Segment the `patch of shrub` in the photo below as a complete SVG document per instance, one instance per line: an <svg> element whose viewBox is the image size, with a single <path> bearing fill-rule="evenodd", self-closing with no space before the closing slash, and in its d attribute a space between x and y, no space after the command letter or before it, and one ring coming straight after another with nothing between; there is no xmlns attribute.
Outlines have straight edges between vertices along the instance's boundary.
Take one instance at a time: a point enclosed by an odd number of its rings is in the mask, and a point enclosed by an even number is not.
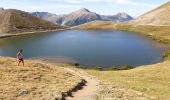
<svg viewBox="0 0 170 100"><path fill-rule="evenodd" d="M135 68L134 67L130 65L125 65L121 67L114 67L116 66L108 68L108 70L114 71L123 70L127 70Z"/></svg>
<svg viewBox="0 0 170 100"><path fill-rule="evenodd" d="M77 67L81 65L79 63L75 63L75 64L73 65Z"/></svg>
<svg viewBox="0 0 170 100"><path fill-rule="evenodd" d="M114 71L119 70L120 70L120 68L114 66L107 69L110 70L116 70Z"/></svg>
<svg viewBox="0 0 170 100"><path fill-rule="evenodd" d="M102 71L102 67L94 67L93 69L95 70Z"/></svg>
<svg viewBox="0 0 170 100"><path fill-rule="evenodd" d="M121 70L127 70L135 68L134 67L130 65L125 65L121 67Z"/></svg>
<svg viewBox="0 0 170 100"><path fill-rule="evenodd" d="M161 56L165 59L169 57L170 57L170 51L166 52Z"/></svg>

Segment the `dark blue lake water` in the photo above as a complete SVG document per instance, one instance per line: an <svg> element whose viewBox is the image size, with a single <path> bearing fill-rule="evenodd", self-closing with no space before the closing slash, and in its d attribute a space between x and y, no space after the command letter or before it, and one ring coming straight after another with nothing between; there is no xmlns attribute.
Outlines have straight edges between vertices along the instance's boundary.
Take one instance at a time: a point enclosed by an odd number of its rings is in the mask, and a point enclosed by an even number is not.
<svg viewBox="0 0 170 100"><path fill-rule="evenodd" d="M51 57L53 58L65 60L67 62L77 62L84 65L97 66L111 66L116 65L114 66L130 65L139 66L137 65L149 64L158 62L162 61L162 54L165 50L165 48L161 46L163 45L161 44L156 42L142 35L132 33L128 32L108 30L101 31L95 30L91 31L83 30L66 30L68 31L53 32L37 34L26 35L10 37L8 38L1 38L0 41L0 55L3 56L7 56L16 57L16 52L17 54L18 49L22 48L24 52L24 57L26 58L41 57L47 58Z"/></svg>

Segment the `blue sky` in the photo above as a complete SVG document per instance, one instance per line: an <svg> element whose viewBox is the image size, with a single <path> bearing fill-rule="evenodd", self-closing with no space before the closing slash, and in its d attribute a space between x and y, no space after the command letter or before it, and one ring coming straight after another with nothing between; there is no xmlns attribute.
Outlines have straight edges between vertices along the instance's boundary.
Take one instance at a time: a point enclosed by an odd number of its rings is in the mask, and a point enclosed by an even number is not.
<svg viewBox="0 0 170 100"><path fill-rule="evenodd" d="M125 12L129 14L134 17L136 17L142 14L159 6L164 3L168 2L170 0L0 0L0 7L2 7L6 9L9 8L18 9L30 12L38 11L42 11L49 12L57 14L66 14L72 12L81 8L86 8L94 12L105 15L111 15L115 14L119 12Z"/></svg>

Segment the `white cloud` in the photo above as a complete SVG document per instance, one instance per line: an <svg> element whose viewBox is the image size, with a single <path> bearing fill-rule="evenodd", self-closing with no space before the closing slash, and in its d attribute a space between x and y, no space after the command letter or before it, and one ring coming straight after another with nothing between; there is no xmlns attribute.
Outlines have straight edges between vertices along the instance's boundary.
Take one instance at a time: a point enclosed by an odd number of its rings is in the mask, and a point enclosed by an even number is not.
<svg viewBox="0 0 170 100"><path fill-rule="evenodd" d="M41 3L42 2L38 3L33 2L28 2L28 0L25 0L25 2L19 2L19 0L18 1L16 0L17 1L11 0L0 0L0 1L4 1L2 2L0 2L0 7L2 6L6 8L10 8L21 9L31 10L38 9L50 9L65 8L69 8L67 9L72 8L79 8L79 7L78 5L70 4L61 3L55 2ZM38 7L37 5L38 4Z"/></svg>
<svg viewBox="0 0 170 100"><path fill-rule="evenodd" d="M77 3L93 2L98 2L111 3L120 4L125 5L138 6L151 7L156 7L157 5L148 4L148 3L137 2L134 0L61 0L68 3L78 4ZM51 0L54 1L58 1L56 0Z"/></svg>
<svg viewBox="0 0 170 100"><path fill-rule="evenodd" d="M93 2L95 3L96 2L111 3L116 4L127 5L136 6L151 7L155 7L158 5L154 5L146 3L141 2L137 2L137 0L44 0L47 2L51 2L56 3L60 2L61 3L70 3L68 4L62 4L60 5L59 3L57 6L61 7L61 5L64 5L62 6L66 5L66 7L74 4L82 4L88 2L86 3ZM18 3L22 1L22 0L0 0L0 4L2 1L19 2ZM30 0L23 0L23 1L27 1L27 2Z"/></svg>
<svg viewBox="0 0 170 100"><path fill-rule="evenodd" d="M78 3L91 2L114 2L116 0L63 0L64 2L71 3Z"/></svg>
<svg viewBox="0 0 170 100"><path fill-rule="evenodd" d="M116 0L117 5L118 4L122 4L134 6L139 6L152 7L156 7L158 5L154 5L140 2L136 2L132 0Z"/></svg>

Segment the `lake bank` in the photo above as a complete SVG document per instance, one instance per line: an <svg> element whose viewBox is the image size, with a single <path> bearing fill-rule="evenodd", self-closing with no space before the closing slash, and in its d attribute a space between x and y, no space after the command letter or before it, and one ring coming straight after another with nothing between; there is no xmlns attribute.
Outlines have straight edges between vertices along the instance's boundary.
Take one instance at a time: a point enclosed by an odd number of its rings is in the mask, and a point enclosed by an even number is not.
<svg viewBox="0 0 170 100"><path fill-rule="evenodd" d="M77 76L73 76L69 78L69 86L67 83L67 74L68 72L65 74L61 74L65 72L63 69L64 68L70 69L76 71L76 73L81 73L82 75L86 75L84 71L89 73L94 78L90 78L93 79L98 80L99 84L98 86L100 87L97 93L97 98L100 100L106 99L108 98L113 99L117 98L118 99L123 98L129 100L147 99L151 100L164 99L164 100L169 99L169 92L168 92L170 88L168 87L169 73L168 67L170 67L170 62L168 61L163 61L165 62L149 65L141 66L137 68L129 70L123 71L101 71L91 70L85 69L87 70L78 69L74 67L66 65L61 66L55 63L40 61L38 61L26 60L26 64L25 67L19 66L17 66L17 64L16 59L7 57L0 57L0 61L1 65L0 67L1 75L4 79L4 71L8 76L8 72L12 75L13 79L10 79L10 84L9 82L10 88L5 87L9 85L8 84L4 85L2 84L3 82L8 83L9 79L11 77L6 77L6 81L2 81L1 83L3 87L0 87L1 88L8 94L1 96L1 98L7 98L6 96L8 96L8 98L32 98L33 97L38 99L41 98L47 98L50 94L50 98L47 99L60 98L61 96L61 90L63 87L68 88L73 85L70 85L70 81L71 79L72 81L71 82L76 82L72 80L73 77L76 81L77 80ZM13 89L13 91L9 92L7 91L14 87L10 85L13 83L19 82L23 84L18 86L14 84L14 86L18 88L19 89ZM55 88L55 85L59 86L57 85L64 80L62 80L62 75L65 75L64 82L65 84L62 83L59 88ZM54 80L53 78L49 81L45 81L46 77L46 75L48 79L53 76L56 78ZM41 78L39 79L42 79L38 81L36 77L37 77L42 74ZM34 75L30 77L29 73L32 74L32 71L34 71ZM52 91L54 86L55 89L54 92L48 90L49 87ZM40 95L37 93L42 92L44 95ZM59 80L53 85L51 84L55 82L55 80ZM41 90L41 85L46 87L42 89ZM13 80L18 77L19 80ZM39 82L37 87L35 83ZM36 73L36 69L37 69L39 73ZM40 73L43 69L44 73ZM58 75L58 71L60 72L60 76ZM34 76L35 77L35 81L33 81ZM38 88L34 89L34 87L35 86ZM81 90L78 94L82 91L84 91L85 90ZM48 92L49 93L45 95L46 92ZM49 84L48 85L44 85L47 83ZM52 72L48 70L53 70ZM30 84L35 84L33 85L28 85ZM57 73L57 77L56 75L55 73ZM15 95L19 96L15 97ZM77 97L81 97L80 95ZM51 81L52 83L48 83L50 82ZM72 93L75 94L76 96L76 93ZM83 95L88 94L86 93ZM17 72L14 71L17 70ZM47 67L48 69L45 68ZM16 69L11 69L14 68Z"/></svg>
<svg viewBox="0 0 170 100"><path fill-rule="evenodd" d="M154 100L161 99L166 100L170 99L168 90L170 90L169 86L170 74L169 76L170 71L169 69L170 65L170 61L168 60L160 63L148 65L141 66L130 70L108 71L101 71L85 69L78 69L73 66L67 65L62 65L55 63L40 61L38 59L33 61L31 60L26 60L25 67L17 66L17 62L15 58L4 57L0 57L0 61L1 65L0 67L1 75L1 79L4 79L0 83L2 87L0 87L2 90L6 91L6 96L0 91L1 98L15 98L19 99L28 98L46 98L50 99L57 98L61 98L61 94L64 90L68 90L73 87L75 83L80 82L78 76L75 76L71 73L63 70L65 68L80 74L85 76L88 75L84 72L88 72L91 76L90 80L98 80L99 84L96 86L100 87L98 91L94 93L97 95L98 100L103 100L108 98L113 99L119 99L136 100L141 99ZM86 90L81 90L76 93L72 93L81 97L81 91L87 91ZM22 83L22 85L17 85L16 82ZM70 80L74 84L70 85L70 84ZM67 74L70 78L67 80ZM54 91L49 91L48 88L49 88ZM45 86L45 88L41 88L41 86ZM73 96L68 98L74 98ZM73 75L74 76L70 76L70 74ZM82 95L87 95L86 93ZM54 82L57 80L57 83ZM67 85L67 81L69 82ZM8 88L10 84L10 88ZM64 81L63 79L64 74ZM55 95L52 94L55 93ZM92 94L87 94L90 95Z"/></svg>
<svg viewBox="0 0 170 100"><path fill-rule="evenodd" d="M99 96L99 98L103 97L104 98L116 98L114 97L120 98L124 98L125 94L126 96L127 94L125 91L127 91L130 89L141 92L140 94L139 94L141 98L144 96L149 97L145 100L169 100L170 98L170 92L169 94L170 88L170 83L169 85L170 79L169 75L170 71L170 61L168 60L167 60L160 63L148 65L139 66L139 67L129 70L111 71L105 71L89 70L87 69L86 71L91 74L103 81L103 86L106 88L103 88L103 89L98 96ZM116 86L126 88L124 92L118 93L120 94L115 94L115 92L119 92L115 89ZM138 100L136 97L129 99L130 100ZM127 95L131 95L133 94L129 94ZM122 89L118 90L121 91Z"/></svg>
<svg viewBox="0 0 170 100"><path fill-rule="evenodd" d="M57 29L53 30L41 31L25 32L17 33L5 33L0 35L0 38L6 38L14 36L19 36L33 34L37 34L42 33L55 32L60 31L71 30L68 28L64 28L66 29Z"/></svg>
<svg viewBox="0 0 170 100"><path fill-rule="evenodd" d="M130 24L127 22L118 22L102 21L95 21L91 22L77 26L71 28L73 29L77 29L92 30L111 30L109 29L115 30L119 30L131 32L139 33L151 38L154 40L155 40L162 43L169 44L170 44L170 35L167 33L170 33L170 29L169 31L170 26L162 25L162 26L146 25L136 25Z"/></svg>

